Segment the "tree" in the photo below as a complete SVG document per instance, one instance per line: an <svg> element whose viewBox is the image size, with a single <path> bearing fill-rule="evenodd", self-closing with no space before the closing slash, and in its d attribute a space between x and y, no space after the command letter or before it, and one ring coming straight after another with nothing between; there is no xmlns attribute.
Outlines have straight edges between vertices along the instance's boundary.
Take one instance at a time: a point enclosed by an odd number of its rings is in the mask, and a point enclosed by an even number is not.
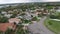
<svg viewBox="0 0 60 34"><path fill-rule="evenodd" d="M13 30L8 28L6 32L4 33L7 34L11 34L12 31L13 33Z"/></svg>
<svg viewBox="0 0 60 34"><path fill-rule="evenodd" d="M38 14L38 17L42 17L42 14Z"/></svg>
<svg viewBox="0 0 60 34"><path fill-rule="evenodd" d="M8 18L4 17L2 17L1 19L0 17L0 22L3 23L4 23L8 22Z"/></svg>
<svg viewBox="0 0 60 34"><path fill-rule="evenodd" d="M27 23L32 22L30 20L26 20L26 18L23 22L23 23Z"/></svg>
<svg viewBox="0 0 60 34"><path fill-rule="evenodd" d="M14 14L9 18L15 18L17 16Z"/></svg>
<svg viewBox="0 0 60 34"><path fill-rule="evenodd" d="M17 34L28 34L28 30L25 30L21 28L19 28L16 33Z"/></svg>
<svg viewBox="0 0 60 34"><path fill-rule="evenodd" d="M25 14L26 13L22 13L21 16L24 16Z"/></svg>
<svg viewBox="0 0 60 34"><path fill-rule="evenodd" d="M32 20L35 21L39 19L37 17L33 17Z"/></svg>
<svg viewBox="0 0 60 34"><path fill-rule="evenodd" d="M55 19L59 18L58 17L54 15L50 15L50 18Z"/></svg>
<svg viewBox="0 0 60 34"><path fill-rule="evenodd" d="M53 16L51 13L50 18L55 19L60 19L60 13L55 14L57 13L54 14Z"/></svg>
<svg viewBox="0 0 60 34"><path fill-rule="evenodd" d="M54 8L52 7L54 6L48 6L45 8L50 9Z"/></svg>

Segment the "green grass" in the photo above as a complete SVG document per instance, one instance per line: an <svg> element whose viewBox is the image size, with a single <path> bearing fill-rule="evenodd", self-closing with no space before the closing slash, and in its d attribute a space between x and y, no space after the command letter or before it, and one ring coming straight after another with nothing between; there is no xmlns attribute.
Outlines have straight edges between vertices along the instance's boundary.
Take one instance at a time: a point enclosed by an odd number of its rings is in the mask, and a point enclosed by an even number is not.
<svg viewBox="0 0 60 34"><path fill-rule="evenodd" d="M44 25L46 25L47 28L54 32L58 34L60 34L60 21L57 21L46 19Z"/></svg>

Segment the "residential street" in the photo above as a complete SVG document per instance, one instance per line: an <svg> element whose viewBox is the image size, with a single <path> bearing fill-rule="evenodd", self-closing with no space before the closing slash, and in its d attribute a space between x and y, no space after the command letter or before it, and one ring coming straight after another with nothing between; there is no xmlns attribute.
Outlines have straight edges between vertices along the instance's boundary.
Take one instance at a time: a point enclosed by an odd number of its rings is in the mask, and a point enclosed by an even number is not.
<svg viewBox="0 0 60 34"><path fill-rule="evenodd" d="M46 28L44 24L43 24L45 19L48 17L44 16L43 19L42 17L38 23L37 22L29 25L28 27L32 34L55 34L52 32L47 28Z"/></svg>

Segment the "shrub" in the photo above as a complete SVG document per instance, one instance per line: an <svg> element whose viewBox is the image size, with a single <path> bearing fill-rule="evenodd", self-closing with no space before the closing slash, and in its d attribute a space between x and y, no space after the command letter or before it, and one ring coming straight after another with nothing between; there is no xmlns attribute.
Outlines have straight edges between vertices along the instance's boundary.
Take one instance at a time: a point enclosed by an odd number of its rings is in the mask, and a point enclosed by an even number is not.
<svg viewBox="0 0 60 34"><path fill-rule="evenodd" d="M37 17L33 17L32 20L35 21L39 19Z"/></svg>
<svg viewBox="0 0 60 34"><path fill-rule="evenodd" d="M59 16L51 15L50 14L50 18L55 19L59 18L57 17Z"/></svg>
<svg viewBox="0 0 60 34"><path fill-rule="evenodd" d="M47 22L50 24L48 25L52 25L51 21Z"/></svg>
<svg viewBox="0 0 60 34"><path fill-rule="evenodd" d="M23 23L28 23L32 21L29 20L23 20Z"/></svg>

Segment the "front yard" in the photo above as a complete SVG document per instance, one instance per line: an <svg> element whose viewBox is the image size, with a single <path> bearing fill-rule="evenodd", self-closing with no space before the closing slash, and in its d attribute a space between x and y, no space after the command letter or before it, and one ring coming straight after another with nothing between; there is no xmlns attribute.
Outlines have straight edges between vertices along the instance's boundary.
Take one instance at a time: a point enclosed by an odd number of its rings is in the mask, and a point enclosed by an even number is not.
<svg viewBox="0 0 60 34"><path fill-rule="evenodd" d="M46 18L44 25L49 29L57 34L60 34L60 21L51 20L48 18L47 20Z"/></svg>

